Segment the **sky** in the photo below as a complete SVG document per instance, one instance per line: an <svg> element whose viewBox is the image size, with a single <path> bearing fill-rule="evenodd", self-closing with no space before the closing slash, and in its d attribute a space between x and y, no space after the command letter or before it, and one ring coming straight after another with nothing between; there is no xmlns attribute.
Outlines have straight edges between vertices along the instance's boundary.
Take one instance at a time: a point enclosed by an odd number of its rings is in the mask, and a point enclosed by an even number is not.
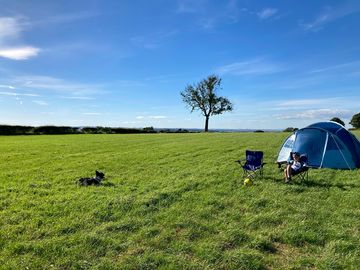
<svg viewBox="0 0 360 270"><path fill-rule="evenodd" d="M327 121L334 117L338 117L348 124L352 116L360 111L360 1L324 1L320 0L306 1L285 0L280 1L228 0L58 0L0 0L0 124L132 127L183 128L204 128L204 118L199 111L191 113L182 101L180 94L188 85L193 85L212 74L220 76L222 80L218 94L228 98L234 105L234 111L210 117L209 129L281 129L289 127L301 128L315 122Z"/></svg>

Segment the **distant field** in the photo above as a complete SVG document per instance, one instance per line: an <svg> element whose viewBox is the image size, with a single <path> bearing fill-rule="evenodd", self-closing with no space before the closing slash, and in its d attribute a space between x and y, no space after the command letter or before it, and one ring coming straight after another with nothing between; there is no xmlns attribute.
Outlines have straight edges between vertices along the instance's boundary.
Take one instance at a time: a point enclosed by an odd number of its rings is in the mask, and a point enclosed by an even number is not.
<svg viewBox="0 0 360 270"><path fill-rule="evenodd" d="M28 136L1 136L0 142L0 269L357 269L360 264L360 171L310 170L308 182L283 185L282 175L274 164L279 149L287 133L200 133L194 134L98 135ZM242 186L242 173L234 160L243 158L246 149L261 150L265 151L265 177L250 187ZM102 187L80 187L75 184L76 178L94 175L95 169L104 171L107 178Z"/></svg>

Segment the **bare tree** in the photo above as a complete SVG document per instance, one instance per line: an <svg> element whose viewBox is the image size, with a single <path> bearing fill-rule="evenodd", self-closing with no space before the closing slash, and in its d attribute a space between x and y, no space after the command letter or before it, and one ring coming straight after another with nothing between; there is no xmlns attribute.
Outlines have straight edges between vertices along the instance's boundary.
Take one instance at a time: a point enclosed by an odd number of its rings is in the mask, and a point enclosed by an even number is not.
<svg viewBox="0 0 360 270"><path fill-rule="evenodd" d="M210 75L205 79L201 81L195 85L188 85L185 90L181 92L182 99L185 104L190 108L192 113L195 110L200 110L205 118L205 132L208 132L209 120L210 116L222 114L224 112L233 110L233 105L227 98L216 95L217 90L221 88L221 78L215 75Z"/></svg>

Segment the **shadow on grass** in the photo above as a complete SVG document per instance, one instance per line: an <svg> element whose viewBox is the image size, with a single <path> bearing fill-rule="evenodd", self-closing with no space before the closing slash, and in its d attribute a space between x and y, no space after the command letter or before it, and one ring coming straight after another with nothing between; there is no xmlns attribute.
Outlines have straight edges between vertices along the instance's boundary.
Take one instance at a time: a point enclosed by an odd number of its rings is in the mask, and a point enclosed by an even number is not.
<svg viewBox="0 0 360 270"><path fill-rule="evenodd" d="M104 182L106 183L102 183L101 185L107 187L112 187L117 186L113 183L109 182Z"/></svg>
<svg viewBox="0 0 360 270"><path fill-rule="evenodd" d="M293 183L294 185L298 185L310 187L321 188L327 188L325 189L334 188L338 188L342 190L347 190L355 188L360 188L360 184L349 184L337 183L323 182L315 181L310 179L302 182L298 182L294 181Z"/></svg>
<svg viewBox="0 0 360 270"><path fill-rule="evenodd" d="M294 179L288 185L300 186L306 188L306 187L311 188L323 188L327 189L332 188L337 188L342 190L345 191L356 188L360 188L360 184L346 183L334 183L325 181L309 179L307 180L299 181L298 179L294 180ZM278 183L282 183L285 184L283 179L271 177L272 176L264 176L262 180L270 181Z"/></svg>

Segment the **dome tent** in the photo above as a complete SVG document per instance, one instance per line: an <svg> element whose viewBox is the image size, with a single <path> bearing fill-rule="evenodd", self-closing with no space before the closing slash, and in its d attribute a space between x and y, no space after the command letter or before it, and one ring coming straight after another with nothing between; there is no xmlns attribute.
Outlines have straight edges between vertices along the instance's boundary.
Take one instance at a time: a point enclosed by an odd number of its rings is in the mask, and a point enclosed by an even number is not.
<svg viewBox="0 0 360 270"><path fill-rule="evenodd" d="M308 166L315 168L353 169L360 167L360 143L356 137L339 124L331 121L332 122L319 122L298 130L293 134L287 138L279 153L277 161L279 163L285 162L289 158L290 152L297 152L308 155Z"/></svg>

